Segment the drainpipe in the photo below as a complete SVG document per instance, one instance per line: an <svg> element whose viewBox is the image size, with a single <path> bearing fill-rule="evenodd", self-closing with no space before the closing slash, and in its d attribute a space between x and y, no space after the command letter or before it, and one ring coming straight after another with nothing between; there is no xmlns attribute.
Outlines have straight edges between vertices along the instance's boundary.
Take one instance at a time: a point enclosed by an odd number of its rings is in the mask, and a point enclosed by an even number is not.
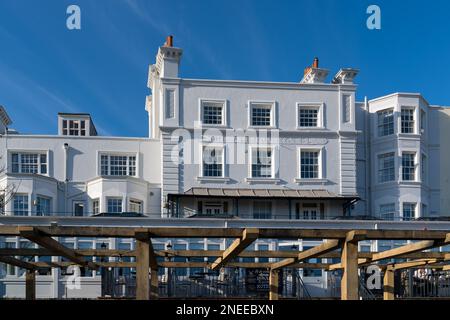
<svg viewBox="0 0 450 320"><path fill-rule="evenodd" d="M64 213L65 215L68 211L67 201L68 191L68 159L69 145L68 143L64 143Z"/></svg>
<svg viewBox="0 0 450 320"><path fill-rule="evenodd" d="M365 156L366 160L365 171L366 191L367 207L368 215L372 215L376 212L372 212L371 186L371 145L370 147L371 139L371 116L369 108L368 99L365 95L364 102L364 106L366 115L365 120Z"/></svg>

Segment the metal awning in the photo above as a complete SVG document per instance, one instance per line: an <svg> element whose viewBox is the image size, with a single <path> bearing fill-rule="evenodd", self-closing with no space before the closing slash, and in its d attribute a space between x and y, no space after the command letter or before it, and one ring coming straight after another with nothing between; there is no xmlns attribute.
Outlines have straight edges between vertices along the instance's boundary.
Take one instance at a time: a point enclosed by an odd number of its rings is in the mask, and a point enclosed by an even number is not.
<svg viewBox="0 0 450 320"><path fill-rule="evenodd" d="M339 195L324 189L292 190L294 189L265 189L243 188L208 188L194 187L180 194L168 194L168 198L195 197L206 197L229 198L271 198L273 199L278 198L283 199L287 198L292 199L319 199L350 200L357 200L360 198L355 195Z"/></svg>

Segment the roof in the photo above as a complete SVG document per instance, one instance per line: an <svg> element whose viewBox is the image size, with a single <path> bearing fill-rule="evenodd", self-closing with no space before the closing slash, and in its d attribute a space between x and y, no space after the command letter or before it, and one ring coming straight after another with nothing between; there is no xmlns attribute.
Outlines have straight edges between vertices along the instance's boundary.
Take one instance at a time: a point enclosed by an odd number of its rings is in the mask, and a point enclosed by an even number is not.
<svg viewBox="0 0 450 320"><path fill-rule="evenodd" d="M236 188L208 188L194 187L180 194L169 194L169 196L186 197L229 197L252 198L304 198L315 199L319 198L324 199L359 199L359 197L355 195L351 196L345 196L339 195L324 189L297 190L289 189L268 189Z"/></svg>
<svg viewBox="0 0 450 320"><path fill-rule="evenodd" d="M12 122L12 121L8 115L4 107L0 105L0 121L2 121L5 125L6 126L10 125Z"/></svg>

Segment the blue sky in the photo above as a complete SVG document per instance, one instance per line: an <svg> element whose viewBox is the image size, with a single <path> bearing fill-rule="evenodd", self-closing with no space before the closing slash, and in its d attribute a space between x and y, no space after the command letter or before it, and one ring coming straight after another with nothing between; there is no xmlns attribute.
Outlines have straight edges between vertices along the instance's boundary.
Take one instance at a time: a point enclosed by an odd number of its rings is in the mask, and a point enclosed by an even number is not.
<svg viewBox="0 0 450 320"><path fill-rule="evenodd" d="M318 55L321 67L330 68L330 77L341 67L353 67L361 69L357 79L359 100L366 95L370 98L398 91L419 92L432 104L450 105L450 1L413 1L313 0L300 1L200 0L70 0L0 0L0 104L5 106L14 122L13 127L23 133L56 134L56 112L88 112L92 114L99 133L105 135L146 136L148 131L147 117L144 107L145 96L149 93L147 82L148 64L153 63L158 46L164 42L166 34L174 34L174 44L184 49L180 76L189 78L238 79L244 80L299 81L304 68ZM367 30L366 25L366 9L372 3L381 7L382 30ZM70 31L66 27L66 7L75 3L81 7L81 30Z"/></svg>

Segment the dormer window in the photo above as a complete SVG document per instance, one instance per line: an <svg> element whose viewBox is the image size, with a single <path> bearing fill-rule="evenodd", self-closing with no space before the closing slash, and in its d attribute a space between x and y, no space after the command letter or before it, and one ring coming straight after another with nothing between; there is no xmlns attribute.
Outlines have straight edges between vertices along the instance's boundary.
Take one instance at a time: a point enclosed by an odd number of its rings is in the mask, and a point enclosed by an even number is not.
<svg viewBox="0 0 450 320"><path fill-rule="evenodd" d="M64 135L73 136L86 136L86 129L85 120L63 120L62 126L63 128L62 134Z"/></svg>
<svg viewBox="0 0 450 320"><path fill-rule="evenodd" d="M97 132L94 124L92 120L90 115L86 113L58 113L58 129L59 135L65 136L78 137L96 136Z"/></svg>

